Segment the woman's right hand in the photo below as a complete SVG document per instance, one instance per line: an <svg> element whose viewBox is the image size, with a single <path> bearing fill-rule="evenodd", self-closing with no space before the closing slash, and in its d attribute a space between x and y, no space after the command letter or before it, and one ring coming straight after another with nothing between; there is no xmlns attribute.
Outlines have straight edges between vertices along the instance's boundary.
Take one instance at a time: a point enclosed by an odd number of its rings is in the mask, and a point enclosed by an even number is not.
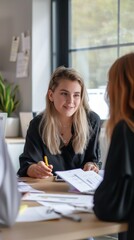
<svg viewBox="0 0 134 240"><path fill-rule="evenodd" d="M53 167L52 165L46 166L47 165L43 162L45 161L40 161L36 164L34 164L30 165L27 171L27 175L30 177L38 178L42 179L43 178L47 178L51 176L53 176L52 171Z"/></svg>

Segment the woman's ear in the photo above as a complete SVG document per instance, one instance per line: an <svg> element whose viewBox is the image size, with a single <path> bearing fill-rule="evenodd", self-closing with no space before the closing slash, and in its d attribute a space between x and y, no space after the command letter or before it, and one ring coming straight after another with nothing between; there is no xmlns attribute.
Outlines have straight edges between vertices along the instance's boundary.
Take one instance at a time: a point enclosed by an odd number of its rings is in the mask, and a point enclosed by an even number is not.
<svg viewBox="0 0 134 240"><path fill-rule="evenodd" d="M53 92L50 88L48 91L48 97L51 102L53 102Z"/></svg>

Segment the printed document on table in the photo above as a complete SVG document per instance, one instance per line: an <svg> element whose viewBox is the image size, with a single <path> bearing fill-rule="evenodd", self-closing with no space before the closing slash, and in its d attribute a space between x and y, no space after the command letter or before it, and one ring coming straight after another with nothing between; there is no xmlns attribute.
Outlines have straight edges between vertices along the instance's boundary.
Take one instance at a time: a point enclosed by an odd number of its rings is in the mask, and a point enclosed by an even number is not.
<svg viewBox="0 0 134 240"><path fill-rule="evenodd" d="M75 212L77 211L88 212L92 212L93 204L93 197L92 195L74 194L60 194L36 193L28 193L22 197L23 202L26 201L36 201L40 204L47 207L57 210L58 209L62 211L62 207L64 210L65 211L71 211Z"/></svg>
<svg viewBox="0 0 134 240"><path fill-rule="evenodd" d="M80 194L53 194L43 193L45 194L41 193L31 193L24 195L22 198L22 200L31 201L39 201L50 202L61 203L74 204L81 205L79 204L86 205L90 202L90 196L88 196Z"/></svg>
<svg viewBox="0 0 134 240"><path fill-rule="evenodd" d="M93 194L96 189L103 179L104 178L95 172L93 171L84 171L81 169L73 169L75 170L61 171L56 171L56 174L62 178L71 185L79 191L79 192L89 194Z"/></svg>
<svg viewBox="0 0 134 240"><path fill-rule="evenodd" d="M38 203L46 207L49 207L51 209L55 209L53 210L58 211L62 213L69 214L82 212L91 213L93 212L93 195L88 195L89 197L88 201L84 203L66 203L54 202L38 201Z"/></svg>
<svg viewBox="0 0 134 240"><path fill-rule="evenodd" d="M28 192L35 193L43 193L45 192L32 188L29 184L22 182L18 182L18 188L19 192L24 193Z"/></svg>
<svg viewBox="0 0 134 240"><path fill-rule="evenodd" d="M26 210L22 212L24 213L19 213L17 217L16 222L31 222L40 221L56 219L62 218L59 215L53 212L49 211L49 208L48 207L40 206L36 206L34 207L30 207L26 208Z"/></svg>

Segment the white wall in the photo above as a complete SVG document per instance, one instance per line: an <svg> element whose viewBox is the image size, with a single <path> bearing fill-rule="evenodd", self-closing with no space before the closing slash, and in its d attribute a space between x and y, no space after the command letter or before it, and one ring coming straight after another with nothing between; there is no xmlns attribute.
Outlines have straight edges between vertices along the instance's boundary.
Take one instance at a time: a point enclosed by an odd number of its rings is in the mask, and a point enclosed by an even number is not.
<svg viewBox="0 0 134 240"><path fill-rule="evenodd" d="M31 62L30 60L29 69L29 74L28 78L20 79L16 79L16 63L11 62L9 61L12 36L20 36L21 32L28 30L29 30L31 34L31 27L32 5L32 1L30 0L19 1L17 0L0 0L0 70L3 73L5 78L10 82L15 82L19 85L20 85L21 109L25 108L30 109L32 103L31 101L31 97L32 93L31 88L32 83L31 82Z"/></svg>
<svg viewBox="0 0 134 240"><path fill-rule="evenodd" d="M33 0L33 4L32 31L32 84L32 109L34 112L41 111L45 108L45 97L48 84L50 77L50 48L51 44L50 37L50 5L51 1L49 0Z"/></svg>
<svg viewBox="0 0 134 240"><path fill-rule="evenodd" d="M50 0L0 0L0 70L4 75L4 76L9 82L13 82L17 83L20 87L20 96L21 102L19 110L22 111L40 111L44 106L44 96L49 78L50 78ZM27 78L16 78L16 63L11 62L9 61L11 44L12 36L21 36L21 32L30 31L31 41L31 52L29 65L28 76Z"/></svg>

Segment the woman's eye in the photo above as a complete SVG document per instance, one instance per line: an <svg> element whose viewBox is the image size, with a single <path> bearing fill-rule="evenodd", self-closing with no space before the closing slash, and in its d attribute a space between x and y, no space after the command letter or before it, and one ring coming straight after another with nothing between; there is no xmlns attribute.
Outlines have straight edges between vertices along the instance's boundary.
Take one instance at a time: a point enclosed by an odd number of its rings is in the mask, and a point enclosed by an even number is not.
<svg viewBox="0 0 134 240"><path fill-rule="evenodd" d="M74 97L80 97L80 94L75 94Z"/></svg>
<svg viewBox="0 0 134 240"><path fill-rule="evenodd" d="M67 96L67 93L65 92L61 92L61 95Z"/></svg>
<svg viewBox="0 0 134 240"><path fill-rule="evenodd" d="M64 96L71 96L69 93L65 92L61 92L61 95ZM74 98L79 98L80 96L80 94L78 93L74 94L73 95Z"/></svg>

